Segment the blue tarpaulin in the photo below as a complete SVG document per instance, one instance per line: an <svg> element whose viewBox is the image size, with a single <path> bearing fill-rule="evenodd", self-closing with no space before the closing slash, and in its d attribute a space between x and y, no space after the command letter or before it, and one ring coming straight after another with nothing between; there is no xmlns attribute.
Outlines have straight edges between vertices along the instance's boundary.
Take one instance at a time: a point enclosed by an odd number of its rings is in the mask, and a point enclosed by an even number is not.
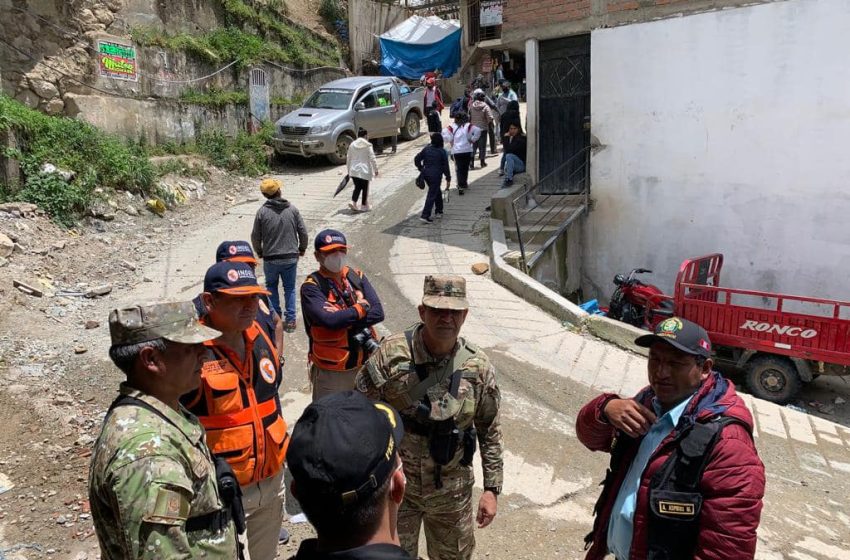
<svg viewBox="0 0 850 560"><path fill-rule="evenodd" d="M461 52L461 27L457 20L444 20L434 16L427 17L413 16L379 37L382 53L380 70L383 75L390 75L408 79L418 79L427 72L439 69L444 77L449 77L455 74L460 66Z"/></svg>

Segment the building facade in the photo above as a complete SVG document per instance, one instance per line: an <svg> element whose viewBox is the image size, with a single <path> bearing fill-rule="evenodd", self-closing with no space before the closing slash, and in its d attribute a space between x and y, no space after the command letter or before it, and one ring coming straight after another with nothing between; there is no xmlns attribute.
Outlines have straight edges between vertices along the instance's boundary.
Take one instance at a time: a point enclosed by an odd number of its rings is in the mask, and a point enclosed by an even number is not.
<svg viewBox="0 0 850 560"><path fill-rule="evenodd" d="M842 57L850 45L850 3L840 0L780 0L769 2L705 0L505 0L500 41L525 50L528 86L528 129L532 175L538 180L591 144L591 210L573 234L581 236L583 297L606 297L611 291L613 274L641 266L655 270L652 280L668 292L683 259L719 251L726 256L722 283L728 286L850 300L850 291L841 274L850 261L850 233L843 220L850 212L850 195L843 184L850 162L842 153L850 136L850 73L843 70Z"/></svg>

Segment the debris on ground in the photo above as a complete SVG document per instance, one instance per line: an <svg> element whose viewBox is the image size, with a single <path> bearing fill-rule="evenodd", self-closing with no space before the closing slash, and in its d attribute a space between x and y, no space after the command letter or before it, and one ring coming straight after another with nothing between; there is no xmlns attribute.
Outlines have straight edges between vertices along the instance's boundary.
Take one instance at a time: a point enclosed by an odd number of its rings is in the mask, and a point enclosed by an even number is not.
<svg viewBox="0 0 850 560"><path fill-rule="evenodd" d="M107 295L112 292L113 286L110 284L106 284L104 285L98 286L90 289L85 293L85 297L90 298L94 298Z"/></svg>
<svg viewBox="0 0 850 560"><path fill-rule="evenodd" d="M472 272L477 275L483 275L489 271L489 264L485 263L474 263L471 268Z"/></svg>
<svg viewBox="0 0 850 560"><path fill-rule="evenodd" d="M823 414L831 415L834 411L834 406L823 403L819 401L810 401L806 404L812 408Z"/></svg>
<svg viewBox="0 0 850 560"><path fill-rule="evenodd" d="M17 288L20 291L28 295L41 298L44 294L41 290L31 285L25 283L18 280L13 280L13 287Z"/></svg>

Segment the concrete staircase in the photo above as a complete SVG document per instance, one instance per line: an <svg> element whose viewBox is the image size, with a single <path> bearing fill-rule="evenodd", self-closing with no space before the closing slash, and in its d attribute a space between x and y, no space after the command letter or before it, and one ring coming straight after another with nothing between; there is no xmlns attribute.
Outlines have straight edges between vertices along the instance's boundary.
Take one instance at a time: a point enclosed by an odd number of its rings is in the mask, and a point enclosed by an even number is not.
<svg viewBox="0 0 850 560"><path fill-rule="evenodd" d="M558 234L563 225L584 203L584 195L555 195L547 197L539 195L533 197L529 196L517 209L520 219L520 234L524 243L527 262L554 235ZM525 181L519 181L509 189L500 189L492 199L492 217L502 220L509 252L502 257L509 263L519 268L519 262L521 257L519 239L511 201L526 189Z"/></svg>

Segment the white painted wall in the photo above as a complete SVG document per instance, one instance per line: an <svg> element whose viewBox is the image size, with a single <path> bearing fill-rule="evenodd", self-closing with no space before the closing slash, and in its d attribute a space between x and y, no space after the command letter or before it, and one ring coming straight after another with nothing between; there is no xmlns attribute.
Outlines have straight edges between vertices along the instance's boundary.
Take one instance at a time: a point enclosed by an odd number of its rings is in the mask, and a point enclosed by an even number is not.
<svg viewBox="0 0 850 560"><path fill-rule="evenodd" d="M850 300L850 89L850 3L846 0L791 0L595 31L591 35L593 132L606 147L592 158L592 197L596 203L586 225L583 259L584 289L591 295L611 295L613 274L643 265L656 271L652 277L662 289L670 290L682 259L711 252L725 253L722 285Z"/></svg>

